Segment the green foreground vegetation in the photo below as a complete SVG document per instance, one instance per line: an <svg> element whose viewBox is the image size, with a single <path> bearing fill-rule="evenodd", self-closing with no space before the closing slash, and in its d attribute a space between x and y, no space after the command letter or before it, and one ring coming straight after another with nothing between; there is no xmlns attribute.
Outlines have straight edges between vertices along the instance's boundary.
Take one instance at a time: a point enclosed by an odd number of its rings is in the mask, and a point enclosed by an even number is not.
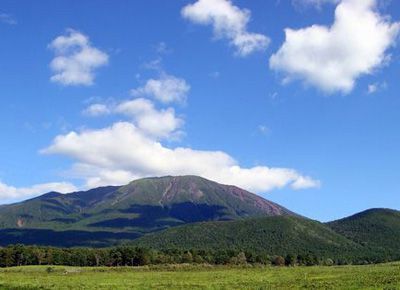
<svg viewBox="0 0 400 290"><path fill-rule="evenodd" d="M26 266L0 269L0 288L9 290L18 289L147 289L400 289L400 263L357 266L345 266L279 267L246 266L238 267L198 265L178 265L112 268L108 267L88 267L84 268L78 267L50 266Z"/></svg>

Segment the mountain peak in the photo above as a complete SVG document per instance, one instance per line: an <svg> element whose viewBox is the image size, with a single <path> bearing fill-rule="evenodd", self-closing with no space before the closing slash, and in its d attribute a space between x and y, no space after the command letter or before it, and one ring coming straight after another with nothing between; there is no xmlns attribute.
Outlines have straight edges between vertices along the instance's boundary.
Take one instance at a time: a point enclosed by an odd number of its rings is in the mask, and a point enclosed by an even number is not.
<svg viewBox="0 0 400 290"><path fill-rule="evenodd" d="M137 204L149 204L154 205L169 206L173 204L186 203L209 205L218 205L224 207L233 214L238 216L253 215L293 215L294 213L274 203L254 194L235 186L221 184L198 176L190 175L184 176L171 176L144 178L132 182L127 185L120 188L119 190L122 194L116 202L122 203L129 202Z"/></svg>

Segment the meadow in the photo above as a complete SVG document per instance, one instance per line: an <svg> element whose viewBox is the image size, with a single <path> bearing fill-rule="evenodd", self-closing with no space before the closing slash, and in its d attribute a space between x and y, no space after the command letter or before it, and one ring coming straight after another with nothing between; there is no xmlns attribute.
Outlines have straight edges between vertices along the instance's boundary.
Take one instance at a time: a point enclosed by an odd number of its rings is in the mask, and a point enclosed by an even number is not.
<svg viewBox="0 0 400 290"><path fill-rule="evenodd" d="M0 289L14 290L19 289L23 290L44 289L400 289L400 263L389 263L376 265L354 266L334 266L330 267L324 266L300 267L242 266L244 267L179 265L140 267L120 267L116 268L94 267L89 268L54 266L26 266L0 269Z"/></svg>

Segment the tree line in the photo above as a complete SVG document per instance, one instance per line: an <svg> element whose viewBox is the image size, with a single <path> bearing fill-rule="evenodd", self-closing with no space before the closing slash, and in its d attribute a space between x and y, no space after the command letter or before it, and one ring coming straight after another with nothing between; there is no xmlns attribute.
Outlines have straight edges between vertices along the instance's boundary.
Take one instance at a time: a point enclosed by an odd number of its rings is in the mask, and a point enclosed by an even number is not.
<svg viewBox="0 0 400 290"><path fill-rule="evenodd" d="M381 258L327 258L321 258L312 254L289 254L285 256L273 255L262 253L234 250L181 250L177 249L163 250L156 250L133 246L121 246L109 248L60 248L36 246L27 246L18 244L0 248L0 267L7 267L29 265L53 265L76 266L108 266L112 267L125 266L136 266L166 264L175 264L190 263L203 264L226 265L259 264L281 266L301 266L324 265L329 266L334 265L361 264L385 262L387 261Z"/></svg>

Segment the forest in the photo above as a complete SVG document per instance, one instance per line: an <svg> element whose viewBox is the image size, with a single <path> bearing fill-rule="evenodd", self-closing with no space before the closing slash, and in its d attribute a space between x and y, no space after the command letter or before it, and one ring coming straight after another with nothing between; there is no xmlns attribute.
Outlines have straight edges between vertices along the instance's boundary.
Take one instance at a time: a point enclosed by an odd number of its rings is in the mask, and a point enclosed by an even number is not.
<svg viewBox="0 0 400 290"><path fill-rule="evenodd" d="M253 264L283 266L306 266L321 265L330 266L335 265L366 264L379 263L391 261L390 257L383 258L380 256L373 257L365 252L365 256L350 256L339 258L320 257L311 253L307 254L288 254L284 256L274 255L269 255L265 253L247 251L218 249L214 251L210 250L180 250L176 249L162 250L157 250L127 245L115 247L98 249L92 248L61 248L34 246L26 246L19 244L0 248L0 267L5 267L35 265L55 265L89 267L104 266L114 267L125 266L136 266L170 264L185 264L189 263L198 264L223 265L236 265Z"/></svg>

